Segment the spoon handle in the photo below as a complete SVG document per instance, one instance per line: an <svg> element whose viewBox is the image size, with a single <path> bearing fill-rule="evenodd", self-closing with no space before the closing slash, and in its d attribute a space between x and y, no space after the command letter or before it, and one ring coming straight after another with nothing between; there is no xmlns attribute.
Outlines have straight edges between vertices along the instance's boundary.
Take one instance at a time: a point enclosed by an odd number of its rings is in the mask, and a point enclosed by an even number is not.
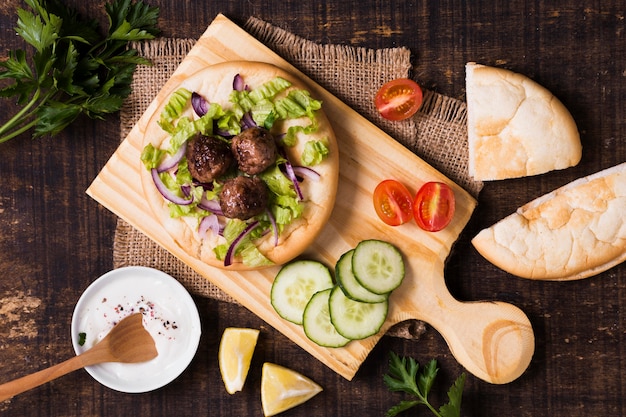
<svg viewBox="0 0 626 417"><path fill-rule="evenodd" d="M41 385L81 368L85 365L80 355L53 366L16 379L0 385L0 401L6 400L16 395Z"/></svg>

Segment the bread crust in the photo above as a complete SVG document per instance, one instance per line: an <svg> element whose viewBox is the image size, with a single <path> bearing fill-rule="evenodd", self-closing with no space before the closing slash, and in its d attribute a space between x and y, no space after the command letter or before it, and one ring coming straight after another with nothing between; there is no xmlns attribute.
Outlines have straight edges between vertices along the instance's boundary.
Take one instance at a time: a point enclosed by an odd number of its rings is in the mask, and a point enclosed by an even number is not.
<svg viewBox="0 0 626 417"><path fill-rule="evenodd" d="M479 232L471 242L481 255L498 267L516 276L538 280L574 280L594 276L626 260L626 162L589 176L581 178L532 201L521 207L517 211L490 227Z"/></svg>
<svg viewBox="0 0 626 417"><path fill-rule="evenodd" d="M301 187L305 198L302 216L286 226L280 236L278 245L274 245L273 234L269 233L255 242L262 253L276 265L283 264L299 255L312 243L329 219L334 205L337 190L339 174L339 151L334 133L327 118L321 109L315 112L318 129L314 133L303 136L299 133L298 144L285 150L294 165L300 165L300 158L306 142L310 140L324 139L329 149L329 154L321 163L313 167L321 176L319 181L303 181ZM282 77L293 84L281 95L292 89L303 89L311 91L303 82L291 74L271 64L245 61L233 61L213 65L184 78L170 91L162 92L159 97L160 103L147 124L142 146L150 144L159 148L169 140L169 135L158 124L161 112L172 93L180 88L185 88L199 93L210 101L229 109L228 97L232 91L233 79L236 74L240 74L247 85L252 89L276 77ZM217 259L213 250L218 245L225 242L224 238L210 234L202 240L197 232L197 220L193 218L170 218L168 204L155 187L149 171L144 169L141 172L142 185L147 202L157 218L175 242L190 255L212 266L233 270L252 270L264 268L245 265L238 259L231 265L225 267L223 261ZM272 133L284 133L290 125L307 125L311 122L307 117L275 123Z"/></svg>
<svg viewBox="0 0 626 417"><path fill-rule="evenodd" d="M482 181L507 179L541 174L549 171L567 168L578 164L582 155L582 148L576 124L568 109L549 91L524 75L500 68L486 66L470 62L466 64L466 90L468 114L469 173L474 179Z"/></svg>

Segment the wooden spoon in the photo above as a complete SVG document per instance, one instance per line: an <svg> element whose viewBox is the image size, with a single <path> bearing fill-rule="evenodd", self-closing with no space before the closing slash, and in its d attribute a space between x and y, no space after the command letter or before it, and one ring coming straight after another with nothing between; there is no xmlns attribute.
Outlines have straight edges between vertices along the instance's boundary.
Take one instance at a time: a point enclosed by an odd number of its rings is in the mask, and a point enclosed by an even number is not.
<svg viewBox="0 0 626 417"><path fill-rule="evenodd" d="M56 365L0 385L0 401L3 401L28 390L36 387L81 368L88 366L106 362L137 363L154 359L158 354L153 338L143 325L142 313L137 313L123 319L99 342L90 349L75 357Z"/></svg>

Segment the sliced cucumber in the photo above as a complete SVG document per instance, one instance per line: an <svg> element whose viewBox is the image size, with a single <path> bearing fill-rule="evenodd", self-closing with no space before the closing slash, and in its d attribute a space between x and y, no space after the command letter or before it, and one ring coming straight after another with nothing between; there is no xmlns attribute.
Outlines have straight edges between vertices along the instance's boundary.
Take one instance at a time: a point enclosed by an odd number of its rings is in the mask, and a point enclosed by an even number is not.
<svg viewBox="0 0 626 417"><path fill-rule="evenodd" d="M354 340L363 339L377 333L383 324L386 318L388 310L388 301L377 303L365 303L353 300L347 297L343 292L339 286L335 286L330 293L329 302L330 320L333 325L339 334L346 338Z"/></svg>
<svg viewBox="0 0 626 417"><path fill-rule="evenodd" d="M325 265L319 262L311 260L301 260L289 263L282 268L277 275L272 285L271 292L271 304L279 315L286 320L298 324L302 324L304 310L313 295L322 290L334 287L330 271Z"/></svg>
<svg viewBox="0 0 626 417"><path fill-rule="evenodd" d="M396 247L389 243L381 240L370 239L362 241L356 246L352 259L352 270L358 282L368 290L376 294L385 294L390 292L400 286L405 274L405 267L402 255Z"/></svg>
<svg viewBox="0 0 626 417"><path fill-rule="evenodd" d="M335 266L335 277L339 286L347 297L357 301L369 303L378 303L387 300L389 294L377 294L370 291L361 285L357 280L352 269L352 260L354 252L354 249L352 249L342 255Z"/></svg>
<svg viewBox="0 0 626 417"><path fill-rule="evenodd" d="M325 289L314 294L304 310L303 319L303 329L308 338L318 345L326 347L341 347L346 345L351 340L339 334L331 322L329 308L329 299L332 289Z"/></svg>

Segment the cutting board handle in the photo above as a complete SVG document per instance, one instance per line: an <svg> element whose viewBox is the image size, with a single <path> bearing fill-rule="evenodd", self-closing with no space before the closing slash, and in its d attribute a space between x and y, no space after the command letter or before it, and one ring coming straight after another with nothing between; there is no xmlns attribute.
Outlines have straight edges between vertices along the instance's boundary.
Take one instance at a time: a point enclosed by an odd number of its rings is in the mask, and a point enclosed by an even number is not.
<svg viewBox="0 0 626 417"><path fill-rule="evenodd" d="M499 384L508 383L518 378L528 367L534 352L535 341L531 324L526 315L519 309L513 305L501 302L454 302L447 305L446 311L445 326L441 326L440 323L430 323L435 327L441 328L440 332L448 344L451 351L458 361L476 376L490 383Z"/></svg>
<svg viewBox="0 0 626 417"><path fill-rule="evenodd" d="M444 283L442 271L441 276L433 280L434 287L428 298L422 297L422 303L414 314L415 318L425 321L438 331L446 341L452 353L460 364L474 375L490 383L499 384L509 383L522 375L529 365L535 350L535 339L531 323L523 311L513 305L502 302L490 302L486 301L462 302L451 296ZM432 297L433 292L437 295Z"/></svg>

